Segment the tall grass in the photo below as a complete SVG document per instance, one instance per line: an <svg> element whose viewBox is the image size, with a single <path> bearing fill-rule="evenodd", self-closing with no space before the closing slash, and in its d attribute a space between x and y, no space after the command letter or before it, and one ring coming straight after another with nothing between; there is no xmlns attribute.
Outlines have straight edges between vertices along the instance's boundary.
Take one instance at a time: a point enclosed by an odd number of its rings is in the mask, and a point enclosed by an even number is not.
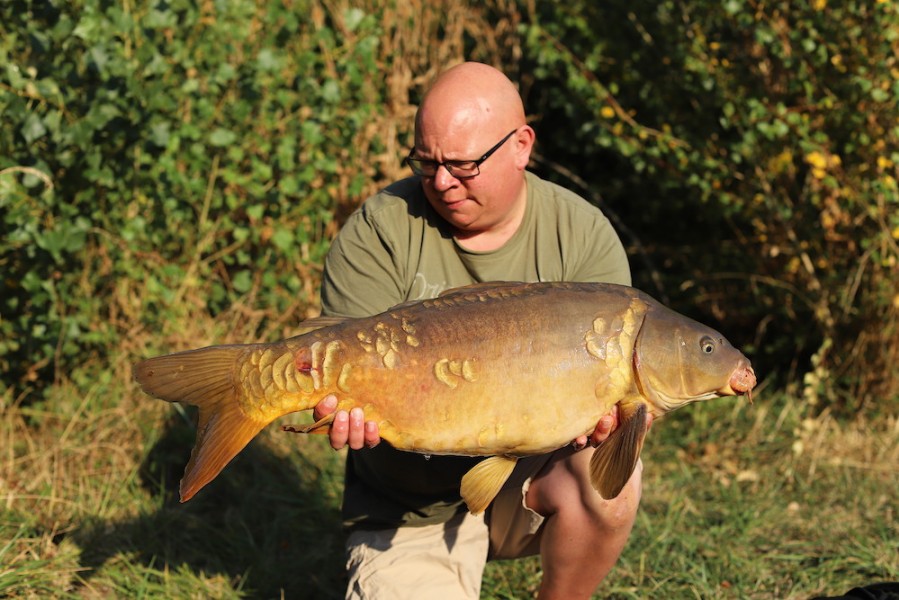
<svg viewBox="0 0 899 600"><path fill-rule="evenodd" d="M344 587L343 558L339 511L343 454L331 451L323 439L289 435L272 426L195 499L185 505L177 502L177 484L193 443L192 414L142 395L126 376L129 358L124 356L109 369L92 364L96 384L84 395L63 382L39 405L17 406L7 397L0 421L0 595L25 598L166 597L201 598L340 598ZM751 407L743 399L717 401L680 410L654 427L645 449L644 499L637 524L623 556L596 596L606 598L807 598L875 581L899 579L899 530L896 511L899 494L899 418L896 414L864 415L845 423L828 414L812 416L793 395L760 393ZM540 582L539 561L532 559L491 563L485 573L483 598L527 598Z"/></svg>

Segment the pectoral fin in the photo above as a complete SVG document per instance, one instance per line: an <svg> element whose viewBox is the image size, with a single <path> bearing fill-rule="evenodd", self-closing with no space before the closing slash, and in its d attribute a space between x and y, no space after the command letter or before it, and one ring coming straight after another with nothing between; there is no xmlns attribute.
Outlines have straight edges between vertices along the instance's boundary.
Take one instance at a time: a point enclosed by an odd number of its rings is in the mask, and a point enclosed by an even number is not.
<svg viewBox="0 0 899 600"><path fill-rule="evenodd" d="M486 509L496 496L512 472L517 462L517 458L505 456L494 456L479 463L470 470L462 479L460 492L472 514L480 514Z"/></svg>
<svg viewBox="0 0 899 600"><path fill-rule="evenodd" d="M620 410L621 423L611 436L596 449L591 459L590 466L591 483L604 499L611 499L617 497L633 473L640 455L647 430L646 423L646 405L642 402L638 402L629 410L622 406Z"/></svg>

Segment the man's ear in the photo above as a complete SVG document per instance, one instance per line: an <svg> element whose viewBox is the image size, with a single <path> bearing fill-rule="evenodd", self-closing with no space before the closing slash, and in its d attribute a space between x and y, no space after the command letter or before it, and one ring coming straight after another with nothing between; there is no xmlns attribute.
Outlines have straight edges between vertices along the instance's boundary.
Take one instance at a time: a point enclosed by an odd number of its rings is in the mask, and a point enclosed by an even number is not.
<svg viewBox="0 0 899 600"><path fill-rule="evenodd" d="M514 137L514 141L516 152L516 167L522 170L526 169L530 161L530 157L535 141L536 136L534 131L530 126L526 125L521 127Z"/></svg>

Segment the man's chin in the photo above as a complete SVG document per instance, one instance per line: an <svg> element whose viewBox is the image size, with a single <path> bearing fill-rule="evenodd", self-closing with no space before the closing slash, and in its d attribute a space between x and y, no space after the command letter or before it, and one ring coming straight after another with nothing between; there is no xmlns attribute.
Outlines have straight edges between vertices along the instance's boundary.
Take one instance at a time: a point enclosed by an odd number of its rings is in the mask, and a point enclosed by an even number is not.
<svg viewBox="0 0 899 600"><path fill-rule="evenodd" d="M451 224L454 228L465 229L472 226L476 220L477 216L472 211L474 204L471 200L463 200L458 202L448 203L442 202L434 207L438 214Z"/></svg>

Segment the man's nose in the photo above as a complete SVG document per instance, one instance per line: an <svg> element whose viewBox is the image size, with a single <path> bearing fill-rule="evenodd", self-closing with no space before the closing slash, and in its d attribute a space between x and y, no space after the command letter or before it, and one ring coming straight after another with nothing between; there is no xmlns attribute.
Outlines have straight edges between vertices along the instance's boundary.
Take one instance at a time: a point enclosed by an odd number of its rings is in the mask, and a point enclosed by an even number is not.
<svg viewBox="0 0 899 600"><path fill-rule="evenodd" d="M437 170L434 176L434 185L435 189L442 190L449 189L459 181L449 172L445 165L438 165Z"/></svg>

